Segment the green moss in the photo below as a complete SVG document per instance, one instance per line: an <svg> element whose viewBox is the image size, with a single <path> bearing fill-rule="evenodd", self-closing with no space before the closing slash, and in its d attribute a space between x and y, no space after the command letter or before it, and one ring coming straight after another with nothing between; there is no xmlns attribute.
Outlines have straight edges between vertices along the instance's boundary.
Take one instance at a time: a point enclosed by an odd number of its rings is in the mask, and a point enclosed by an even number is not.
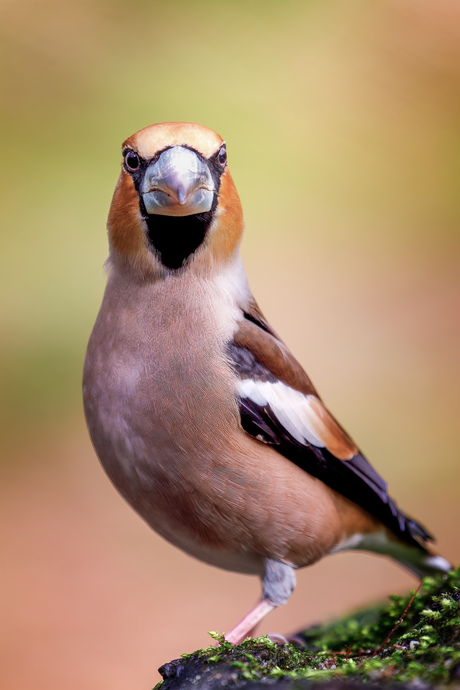
<svg viewBox="0 0 460 690"><path fill-rule="evenodd" d="M456 674L455 670L460 664L460 566L445 577L425 578L417 594L411 593L406 597L391 596L388 603L368 608L336 621L306 630L302 635L306 646L300 650L292 644L278 645L265 636L234 646L226 642L221 634L210 633L220 644L184 656L186 663L202 661L202 666L224 667L229 665L241 680L258 681L264 678L283 678L318 680L337 679L379 683L406 683L415 679L434 686L448 684Z"/></svg>

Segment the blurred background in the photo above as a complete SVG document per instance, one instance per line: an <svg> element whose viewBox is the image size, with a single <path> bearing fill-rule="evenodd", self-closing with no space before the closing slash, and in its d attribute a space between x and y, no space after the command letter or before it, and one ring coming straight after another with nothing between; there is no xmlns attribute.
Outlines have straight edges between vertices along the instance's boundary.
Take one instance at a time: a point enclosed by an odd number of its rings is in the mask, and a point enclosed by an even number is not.
<svg viewBox="0 0 460 690"><path fill-rule="evenodd" d="M265 314L306 368L327 404L389 483L397 502L433 530L442 554L459 562L460 276L459 264L460 46L460 4L452 0L313 0L197 2L3 0L0 9L3 157L1 169L2 226L0 254L1 308L1 425L0 550L1 688L125 690L151 688L159 678L156 669L163 663L209 643L208 630L227 631L260 596L257 579L220 571L192 560L158 538L118 496L100 468L86 433L81 401L81 372L87 340L101 301L107 248L105 221L119 168L121 141L144 125L167 120L197 121L216 130L227 140L230 167L243 201L247 226L243 254L251 286ZM260 630L287 633L415 584L411 577L390 562L365 554L334 556L299 574L299 585L289 605L268 617Z"/></svg>

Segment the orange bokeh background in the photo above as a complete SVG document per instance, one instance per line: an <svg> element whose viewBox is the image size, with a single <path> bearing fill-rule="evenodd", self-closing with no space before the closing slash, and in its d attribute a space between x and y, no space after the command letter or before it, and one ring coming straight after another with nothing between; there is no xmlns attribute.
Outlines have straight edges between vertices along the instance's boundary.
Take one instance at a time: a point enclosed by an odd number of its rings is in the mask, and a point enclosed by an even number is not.
<svg viewBox="0 0 460 690"><path fill-rule="evenodd" d="M459 562L460 293L459 236L460 7L455 0L328 0L215 3L90 1L23 0L1 6L3 166L0 173L2 197L0 351L2 438L0 504L1 593L0 686L6 690L151 689L161 664L211 642L206 630L226 631L255 603L260 587L256 579L213 569L186 556L158 538L118 496L99 466L86 432L81 405L81 371L86 343L102 296L106 253L105 219L118 172L121 142L131 133L153 121L190 120L212 127L226 139L232 173L242 198L247 223L243 254L251 286L266 316L306 368L327 404L387 481L397 502L436 534L440 553ZM415 584L411 577L389 561L363 554L336 555L299 574L297 589L288 605L269 616L260 630L287 633Z"/></svg>

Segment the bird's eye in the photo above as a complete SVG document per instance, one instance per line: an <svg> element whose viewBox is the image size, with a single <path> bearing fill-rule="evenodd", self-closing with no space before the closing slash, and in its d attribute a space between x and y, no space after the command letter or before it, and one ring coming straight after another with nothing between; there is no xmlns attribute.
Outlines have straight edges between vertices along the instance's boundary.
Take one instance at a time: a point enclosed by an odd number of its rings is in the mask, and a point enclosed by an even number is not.
<svg viewBox="0 0 460 690"><path fill-rule="evenodd" d="M218 153L217 159L220 165L223 166L226 164L227 160L227 153L225 143L220 149Z"/></svg>
<svg viewBox="0 0 460 690"><path fill-rule="evenodd" d="M135 171L139 168L140 164L139 156L133 151L128 151L125 155L125 164L128 170L131 171Z"/></svg>

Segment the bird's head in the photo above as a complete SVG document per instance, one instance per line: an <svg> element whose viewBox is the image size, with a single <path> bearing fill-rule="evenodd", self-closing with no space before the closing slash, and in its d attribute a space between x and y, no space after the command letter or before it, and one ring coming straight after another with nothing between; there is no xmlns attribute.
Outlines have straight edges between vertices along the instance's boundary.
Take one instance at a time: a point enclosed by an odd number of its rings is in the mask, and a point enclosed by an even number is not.
<svg viewBox="0 0 460 690"><path fill-rule="evenodd" d="M122 166L109 213L108 228L112 261L122 262L141 272L144 277L163 275L180 270L193 263L199 268L212 265L215 260L224 261L232 256L238 246L243 228L242 212L239 197L228 169L226 145L219 135L204 126L190 123L160 123L145 128L128 138L122 145Z"/></svg>

